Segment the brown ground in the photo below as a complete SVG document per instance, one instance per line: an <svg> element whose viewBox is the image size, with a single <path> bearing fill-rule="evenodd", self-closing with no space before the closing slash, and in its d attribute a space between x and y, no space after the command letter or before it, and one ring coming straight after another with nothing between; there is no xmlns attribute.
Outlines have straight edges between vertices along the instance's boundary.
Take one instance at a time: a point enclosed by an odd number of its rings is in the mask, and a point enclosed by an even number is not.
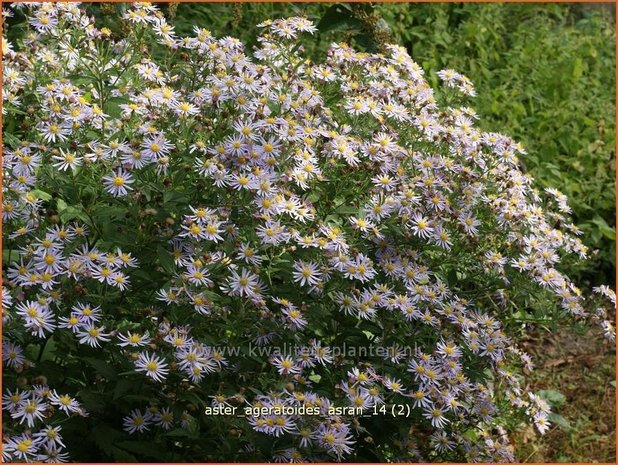
<svg viewBox="0 0 618 465"><path fill-rule="evenodd" d="M552 390L561 392L567 398L563 404L552 410L567 420L571 427L554 425L543 438L532 439L531 431L522 431L513 438L518 461L523 462L597 462L616 463L616 406L615 347L590 331L584 334L566 326L551 334L534 331L538 334L531 334L522 346L533 358L537 367L529 377L529 386L533 391Z"/></svg>

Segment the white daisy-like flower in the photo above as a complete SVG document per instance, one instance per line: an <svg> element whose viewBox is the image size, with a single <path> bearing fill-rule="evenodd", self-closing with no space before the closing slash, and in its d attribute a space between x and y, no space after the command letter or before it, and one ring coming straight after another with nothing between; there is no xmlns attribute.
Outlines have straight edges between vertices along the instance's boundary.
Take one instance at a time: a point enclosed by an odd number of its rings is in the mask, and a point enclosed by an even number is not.
<svg viewBox="0 0 618 465"><path fill-rule="evenodd" d="M129 433L132 434L136 432L140 432L148 431L148 427L151 423L152 415L147 410L143 413L138 409L133 409L128 416L123 418L123 429Z"/></svg>
<svg viewBox="0 0 618 465"><path fill-rule="evenodd" d="M60 395L54 391L49 396L50 403L54 406L63 411L68 415L82 410L77 400L73 398L66 394Z"/></svg>
<svg viewBox="0 0 618 465"><path fill-rule="evenodd" d="M227 289L230 295L247 296L255 295L255 289L258 284L258 277L247 269L243 269L239 275L236 271L233 271L227 282Z"/></svg>
<svg viewBox="0 0 618 465"><path fill-rule="evenodd" d="M300 373L302 369L291 357L278 355L273 359L272 363L277 369L279 374L284 375Z"/></svg>
<svg viewBox="0 0 618 465"><path fill-rule="evenodd" d="M143 334L132 332L128 332L126 335L122 334L118 334L117 337L120 342L117 345L121 347L125 347L129 346L134 347L141 347L149 344L151 339L148 330Z"/></svg>
<svg viewBox="0 0 618 465"><path fill-rule="evenodd" d="M182 118L189 117L187 116L195 115L199 113L199 109L194 105L188 102L184 101L173 103L172 108L177 115Z"/></svg>
<svg viewBox="0 0 618 465"><path fill-rule="evenodd" d="M91 325L86 327L82 330L77 332L76 334L79 338L79 342L82 344L87 344L91 346L96 348L101 347L99 342L106 342L110 341L109 334L104 333L104 327L98 327Z"/></svg>
<svg viewBox="0 0 618 465"><path fill-rule="evenodd" d="M104 184L107 192L108 192L115 197L126 196L129 190L133 190L130 186L134 181L131 174L120 167L118 170L112 172L112 174L103 178Z"/></svg>
<svg viewBox="0 0 618 465"><path fill-rule="evenodd" d="M293 276L295 282L299 282L301 286L309 285L312 286L317 285L320 281L320 274L319 269L317 264L312 262L297 261L294 265L294 269Z"/></svg>
<svg viewBox="0 0 618 465"><path fill-rule="evenodd" d="M34 425L36 420L43 420L45 417L45 412L48 406L40 397L36 396L25 401L17 407L17 409L11 414L12 418L19 420L20 425L25 421L28 427L32 428Z"/></svg>
<svg viewBox="0 0 618 465"><path fill-rule="evenodd" d="M78 167L82 165L82 158L77 156L75 153L68 151L64 151L60 148L60 154L52 156L52 159L57 162L52 165L57 168L61 171L65 171L69 169L75 170Z"/></svg>
<svg viewBox="0 0 618 465"><path fill-rule="evenodd" d="M137 360L135 361L136 371L143 372L149 377L159 382L163 382L169 372L168 365L160 358L154 354L144 353L140 353Z"/></svg>

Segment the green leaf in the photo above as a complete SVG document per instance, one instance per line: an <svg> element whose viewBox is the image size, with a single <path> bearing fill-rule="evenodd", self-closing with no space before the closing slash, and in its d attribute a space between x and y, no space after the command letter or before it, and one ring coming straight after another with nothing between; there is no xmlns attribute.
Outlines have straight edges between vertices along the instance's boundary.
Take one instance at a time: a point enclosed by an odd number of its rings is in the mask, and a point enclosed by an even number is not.
<svg viewBox="0 0 618 465"><path fill-rule="evenodd" d="M549 421L553 423L559 427L563 430L567 432L571 430L571 425L569 421L564 417L560 415L554 413L550 413L548 417Z"/></svg>
<svg viewBox="0 0 618 465"><path fill-rule="evenodd" d="M572 74L575 80L579 80L581 77L583 73L583 69L584 65L582 59L578 57L574 60L573 67L573 72Z"/></svg>
<svg viewBox="0 0 618 465"><path fill-rule="evenodd" d="M337 29L347 29L356 27L360 28L360 22L351 16L351 10L349 6L344 4L337 4L332 6L324 13L317 26L318 30L322 33Z"/></svg>
<svg viewBox="0 0 618 465"><path fill-rule="evenodd" d="M89 365L93 367L99 373L108 378L116 378L116 371L113 366L112 366L105 361L104 360L92 357L82 357L81 359Z"/></svg>
<svg viewBox="0 0 618 465"><path fill-rule="evenodd" d="M251 386L248 386L248 389L252 392L257 395L262 395L265 394L261 391Z"/></svg>
<svg viewBox="0 0 618 465"><path fill-rule="evenodd" d="M16 252L15 254L11 254L12 251L8 249L3 249L2 252L2 261L7 264L10 263L10 259L11 255L13 255L13 259L14 258L18 256Z"/></svg>
<svg viewBox="0 0 618 465"><path fill-rule="evenodd" d="M369 341L373 340L376 336L375 334L369 331L365 330L363 330L362 333L366 336Z"/></svg>
<svg viewBox="0 0 618 465"><path fill-rule="evenodd" d="M125 104L130 102L128 98L124 97L113 97L109 98L104 107L104 112L108 114L112 117L115 118L119 117L121 113L120 104Z"/></svg>
<svg viewBox="0 0 618 465"><path fill-rule="evenodd" d="M47 341L42 355L41 356L41 361L48 361L53 359L56 352L56 342L54 339L54 335L52 335Z"/></svg>
<svg viewBox="0 0 618 465"><path fill-rule="evenodd" d="M106 452L110 450L116 441L120 440L126 436L124 432L114 429L107 425L103 424L99 424L93 428L92 433L92 437L97 446Z"/></svg>
<svg viewBox="0 0 618 465"><path fill-rule="evenodd" d="M338 208L337 208L336 212L341 215L349 216L352 215L358 215L359 213L359 208L357 207L352 206L348 205L343 205Z"/></svg>
<svg viewBox="0 0 618 465"><path fill-rule="evenodd" d="M63 199L59 198L56 201L56 205L58 213L59 213L65 210L68 206L66 202Z"/></svg>
<svg viewBox="0 0 618 465"><path fill-rule="evenodd" d="M163 204L183 204L187 202L187 192L170 191L166 191L163 195Z"/></svg>
<svg viewBox="0 0 618 465"><path fill-rule="evenodd" d="M105 399L101 395L100 393L94 392L87 390L82 390L77 393L77 398L81 400L88 411L104 411L106 407Z"/></svg>
<svg viewBox="0 0 618 465"><path fill-rule="evenodd" d="M134 457L134 456L119 448L115 446L111 448L112 457L113 456L116 462L127 462L134 463L139 461Z"/></svg>
<svg viewBox="0 0 618 465"><path fill-rule="evenodd" d="M89 225L90 225L90 220L86 213L80 208L71 206L68 206L59 213L59 217L61 221L65 223L69 221L74 219L78 219Z"/></svg>
<svg viewBox="0 0 618 465"><path fill-rule="evenodd" d="M3 139L3 143L7 144L8 145L12 148L14 149L18 148L21 144L19 138L18 138L14 135L7 132L2 133Z"/></svg>
<svg viewBox="0 0 618 465"><path fill-rule="evenodd" d="M175 269L175 265L174 260L170 252L166 250L163 246L157 246L157 256L162 267L169 273L173 273Z"/></svg>
<svg viewBox="0 0 618 465"><path fill-rule="evenodd" d="M596 225L603 236L611 240L615 240L615 229L609 226L605 220L605 219L598 215L591 221L595 225Z"/></svg>
<svg viewBox="0 0 618 465"><path fill-rule="evenodd" d="M119 381L116 385L114 389L113 396L113 400L116 400L122 397L136 384L133 380L124 379Z"/></svg>
<svg viewBox="0 0 618 465"><path fill-rule="evenodd" d="M566 402L566 396L559 391L551 390L541 390L538 394L544 399L553 407L558 407Z"/></svg>
<svg viewBox="0 0 618 465"><path fill-rule="evenodd" d="M159 445L152 442L153 441L145 442L124 441L114 444L118 447L133 453L139 454L145 457L160 459L165 455L166 451Z"/></svg>
<svg viewBox="0 0 618 465"><path fill-rule="evenodd" d="M195 439L198 438L197 432L188 430L186 429L174 429L170 431L165 433L164 435L170 437L184 437L191 438Z"/></svg>
<svg viewBox="0 0 618 465"><path fill-rule="evenodd" d="M32 191L31 190L31 194L35 196L37 198L46 201L52 200L52 196L48 193L41 190L36 189Z"/></svg>
<svg viewBox="0 0 618 465"><path fill-rule="evenodd" d="M105 219L110 218L116 216L125 215L126 211L123 207L107 205L102 205L97 207L96 211L94 212L94 216L98 218Z"/></svg>

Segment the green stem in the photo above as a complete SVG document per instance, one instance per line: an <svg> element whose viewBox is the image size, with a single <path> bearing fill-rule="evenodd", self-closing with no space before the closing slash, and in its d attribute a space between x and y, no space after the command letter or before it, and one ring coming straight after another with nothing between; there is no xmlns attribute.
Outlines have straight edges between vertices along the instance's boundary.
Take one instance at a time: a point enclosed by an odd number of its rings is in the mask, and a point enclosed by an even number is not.
<svg viewBox="0 0 618 465"><path fill-rule="evenodd" d="M46 338L41 345L38 356L37 357L37 363L39 363L40 362L49 338Z"/></svg>

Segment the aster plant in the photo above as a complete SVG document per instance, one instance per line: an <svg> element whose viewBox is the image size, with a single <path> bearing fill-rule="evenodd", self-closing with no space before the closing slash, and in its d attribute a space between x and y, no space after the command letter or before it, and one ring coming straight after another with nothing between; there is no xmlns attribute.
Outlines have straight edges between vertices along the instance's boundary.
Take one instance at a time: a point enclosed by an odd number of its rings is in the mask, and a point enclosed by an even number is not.
<svg viewBox="0 0 618 465"><path fill-rule="evenodd" d="M122 19L127 33L122 37L96 25L76 3L20 3L3 10L3 16L26 15L29 30L15 43L3 39L3 457L5 461L130 460L203 461L215 460L334 461L514 461L510 432L527 423L543 434L552 424L548 402L524 386L534 361L516 344L523 327L540 316L599 326L598 336L615 340L608 314L616 299L609 286L581 291L566 275L569 266L588 257L564 195L552 188L541 192L519 164L525 149L504 134L479 131L475 111L467 105L476 93L468 78L448 68L439 73L443 86L435 91L404 48L389 44L381 54L361 53L344 44L333 44L320 64L303 58L303 36L317 30L306 18L277 19L260 24L263 32L252 52L232 37L217 38L197 25L193 37L179 37L153 4L131 3ZM236 407L237 415L208 415L206 408Z"/></svg>

